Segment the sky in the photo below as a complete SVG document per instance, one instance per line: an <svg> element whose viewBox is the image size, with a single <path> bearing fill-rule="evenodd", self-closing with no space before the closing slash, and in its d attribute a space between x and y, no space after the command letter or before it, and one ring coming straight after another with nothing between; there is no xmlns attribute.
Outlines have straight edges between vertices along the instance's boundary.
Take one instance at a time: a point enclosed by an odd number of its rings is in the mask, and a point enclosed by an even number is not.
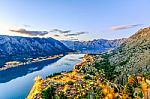
<svg viewBox="0 0 150 99"><path fill-rule="evenodd" d="M79 40L84 41L96 39L113 39L126 38L132 35L141 28L150 26L150 8L149 3L150 5L150 0L0 0L0 35L26 36L33 37L52 37L59 40Z"/></svg>

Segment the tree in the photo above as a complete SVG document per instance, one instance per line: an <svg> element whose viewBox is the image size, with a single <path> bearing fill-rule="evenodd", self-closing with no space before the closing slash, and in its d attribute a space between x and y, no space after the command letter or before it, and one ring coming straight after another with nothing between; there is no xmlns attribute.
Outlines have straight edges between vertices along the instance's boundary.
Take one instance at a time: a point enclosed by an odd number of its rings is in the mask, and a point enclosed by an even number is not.
<svg viewBox="0 0 150 99"><path fill-rule="evenodd" d="M53 87L49 87L45 89L41 92L42 99L53 99L53 98L55 94L55 88Z"/></svg>
<svg viewBox="0 0 150 99"><path fill-rule="evenodd" d="M58 99L67 99L67 98L64 93L65 92L60 92L58 95Z"/></svg>

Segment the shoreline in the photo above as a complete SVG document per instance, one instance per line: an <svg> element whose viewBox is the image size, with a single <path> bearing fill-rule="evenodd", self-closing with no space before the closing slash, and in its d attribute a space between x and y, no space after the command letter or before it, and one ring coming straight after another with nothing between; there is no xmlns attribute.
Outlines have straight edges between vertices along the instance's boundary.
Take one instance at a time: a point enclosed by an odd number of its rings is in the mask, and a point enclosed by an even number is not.
<svg viewBox="0 0 150 99"><path fill-rule="evenodd" d="M1 71L0 70L0 74L1 80L0 78L0 83L4 83L12 80L16 78L21 77L27 74L31 74L30 73L42 70L43 67L47 67L48 65L58 61L58 60L62 58L62 57L53 59L49 60L45 60L40 62L31 63L33 64L22 65L18 67L15 67L11 68ZM5 78L2 76L5 75ZM12 75L9 75L10 74Z"/></svg>
<svg viewBox="0 0 150 99"><path fill-rule="evenodd" d="M47 60L51 60L62 57L63 56L65 55L63 54L58 54L60 55L49 56L45 57L41 57L30 60L32 61L23 62L15 61L11 61L4 64L7 64L3 66L5 67L1 67L0 70L1 71L2 71L13 68L18 67L25 65L29 65L30 64L39 62ZM16 65L13 65L14 64Z"/></svg>
<svg viewBox="0 0 150 99"><path fill-rule="evenodd" d="M77 73L78 69L76 68L80 67L84 66L84 65L89 63L93 61L93 57L91 55L85 54L83 58L82 57L82 61L73 66L73 70L69 72L61 72L60 74L52 76L53 77L49 77L43 80L42 79L40 76L38 76L35 78L35 82L32 87L27 97L27 99L34 99L35 94L39 94L42 89L44 89L42 85L43 85L43 82L51 81L54 82L52 81L60 82L57 78L55 81L54 79L58 77L59 79L59 75L60 77L64 76L63 77L74 74L75 75ZM64 79L64 82L62 79L61 83L65 83L66 81L66 79Z"/></svg>
<svg viewBox="0 0 150 99"><path fill-rule="evenodd" d="M120 85L116 83L112 82L108 79L106 79L103 70L96 69L93 65L96 57L91 55L85 55L82 59L82 61L76 64L71 72L65 72L48 77L46 79L42 79L39 75L35 78L35 82L27 97L27 99L41 99L44 97L58 98L58 99L63 96L63 97L68 98L72 98L72 97L76 98L87 97L87 95L89 95L88 97L95 97L95 95L96 95L101 98L113 99L117 98L117 97L121 99L127 96L124 96L130 94L132 93L124 93L128 87L129 86L132 86L132 88L134 90L136 90L131 94L135 94L138 92L142 93L143 97L144 97L147 99L150 97L150 93L149 95L150 89L150 82L149 80L144 78L144 76L136 76L130 75L128 78L128 83L127 81L126 85ZM131 85L135 83L139 86L133 86ZM53 89L53 96L52 93L49 93L50 89L52 91ZM90 93L88 93L92 91L95 94ZM95 88L97 88L96 91L95 93ZM99 93L100 91L100 95Z"/></svg>

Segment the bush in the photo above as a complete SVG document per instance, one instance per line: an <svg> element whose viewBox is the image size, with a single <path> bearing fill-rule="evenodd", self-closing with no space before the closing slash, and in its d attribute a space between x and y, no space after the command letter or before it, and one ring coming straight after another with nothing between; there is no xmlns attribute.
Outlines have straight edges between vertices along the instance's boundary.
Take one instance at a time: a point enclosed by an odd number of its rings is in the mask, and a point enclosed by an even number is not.
<svg viewBox="0 0 150 99"><path fill-rule="evenodd" d="M93 79L88 75L84 76L84 79L86 80L90 79L89 80Z"/></svg>
<svg viewBox="0 0 150 99"><path fill-rule="evenodd" d="M50 78L61 74L62 73L54 73L50 75L45 78Z"/></svg>
<svg viewBox="0 0 150 99"><path fill-rule="evenodd" d="M144 76L145 78L150 80L150 72L148 72L144 74Z"/></svg>
<svg viewBox="0 0 150 99"><path fill-rule="evenodd" d="M127 64L129 60L125 60L127 61L124 61L119 64L120 66L125 65Z"/></svg>
<svg viewBox="0 0 150 99"><path fill-rule="evenodd" d="M128 95L130 97L133 99L134 97L133 93L134 95L134 90L132 86L129 84L128 83L125 87L125 91Z"/></svg>
<svg viewBox="0 0 150 99"><path fill-rule="evenodd" d="M71 81L68 81L67 83L68 85L72 85L75 84Z"/></svg>
<svg viewBox="0 0 150 99"><path fill-rule="evenodd" d="M64 93L65 92L61 92L59 93L58 94L58 98L55 99L67 99L67 98Z"/></svg>

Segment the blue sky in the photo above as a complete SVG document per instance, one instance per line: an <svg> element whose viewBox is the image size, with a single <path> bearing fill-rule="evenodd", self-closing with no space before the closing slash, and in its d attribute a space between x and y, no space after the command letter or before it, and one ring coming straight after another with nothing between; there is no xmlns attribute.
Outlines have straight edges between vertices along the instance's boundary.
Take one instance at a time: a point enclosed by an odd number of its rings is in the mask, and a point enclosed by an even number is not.
<svg viewBox="0 0 150 99"><path fill-rule="evenodd" d="M10 31L11 30L17 30L24 29L26 33L26 31L30 31L29 34L33 31L47 31L50 33L47 34L43 36L45 37L53 37L59 40L61 39L65 39L72 40L70 39L89 40L102 38L107 39L114 39L128 37L133 34L139 29L150 25L150 12L149 14L150 8L150 0L1 0L0 3L0 34L3 35L13 35L26 36L26 34L23 34L18 32ZM66 30L71 30L70 34L73 34L77 32L89 32L84 34L83 34L70 37L71 36L64 36L64 34L57 32L49 32L50 31L54 29L57 29L65 31ZM38 32L33 32L36 33L40 33ZM40 36L42 35L37 35Z"/></svg>

